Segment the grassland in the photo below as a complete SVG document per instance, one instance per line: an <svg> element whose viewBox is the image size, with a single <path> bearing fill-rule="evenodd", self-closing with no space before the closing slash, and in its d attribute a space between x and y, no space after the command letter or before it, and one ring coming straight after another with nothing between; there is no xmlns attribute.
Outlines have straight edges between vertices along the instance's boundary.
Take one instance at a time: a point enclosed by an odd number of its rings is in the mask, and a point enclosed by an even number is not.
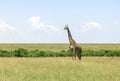
<svg viewBox="0 0 120 81"><path fill-rule="evenodd" d="M0 58L0 81L120 81L120 57L83 57L81 61L77 60L75 60L73 61L70 57L62 58L64 57L60 57L52 58Z"/></svg>
<svg viewBox="0 0 120 81"><path fill-rule="evenodd" d="M82 57L82 61L76 60L73 61L72 58L68 57L57 57L33 58L20 58L14 57L10 58L6 57L0 57L0 81L120 81L120 57ZM68 44L0 44L0 49L5 50L14 50L19 48L23 48L29 50L33 50L37 49L46 51L46 50L58 52L56 51L67 50L68 50ZM84 50L102 50L100 49L109 50L120 50L120 44L79 44L83 49Z"/></svg>
<svg viewBox="0 0 120 81"><path fill-rule="evenodd" d="M68 50L69 44L0 44L0 49L7 50L14 50L19 48L23 48L29 50L33 50L37 49L47 51L45 50L49 51L47 50L51 51L55 51L55 52L63 50ZM109 50L120 50L120 44L79 44L79 47L80 45L83 49L84 50L102 50L100 49Z"/></svg>

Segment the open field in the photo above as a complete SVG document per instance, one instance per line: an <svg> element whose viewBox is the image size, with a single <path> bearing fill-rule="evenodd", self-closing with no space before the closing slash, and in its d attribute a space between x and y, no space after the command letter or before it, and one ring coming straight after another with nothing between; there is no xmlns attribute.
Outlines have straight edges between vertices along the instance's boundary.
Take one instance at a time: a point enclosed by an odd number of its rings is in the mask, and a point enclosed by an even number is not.
<svg viewBox="0 0 120 81"><path fill-rule="evenodd" d="M120 81L120 57L83 57L81 61L77 60L74 60L74 61L69 57L64 58L62 57L56 57L52 58L48 57L50 58L0 58L0 81Z"/></svg>
<svg viewBox="0 0 120 81"><path fill-rule="evenodd" d="M76 60L73 61L72 58L68 57L57 57L33 58L20 58L14 57L10 58L6 57L0 57L0 81L120 81L120 57L82 57L82 61ZM68 44L0 44L0 49L7 50L14 50L19 48L23 48L29 50L33 50L37 49L47 51L45 50L53 51L57 52L63 50L68 50ZM100 49L109 50L120 50L120 44L81 44L83 50L102 50Z"/></svg>
<svg viewBox="0 0 120 81"><path fill-rule="evenodd" d="M69 48L68 49L69 45L70 44L0 44L0 49L7 50L14 50L20 48L24 48L28 50L36 50L34 49L44 50L47 51L45 50L49 51L47 50L51 51L55 51L55 52L63 50L68 50ZM120 50L120 44L79 44L83 49L84 50L102 50L100 49L109 50Z"/></svg>

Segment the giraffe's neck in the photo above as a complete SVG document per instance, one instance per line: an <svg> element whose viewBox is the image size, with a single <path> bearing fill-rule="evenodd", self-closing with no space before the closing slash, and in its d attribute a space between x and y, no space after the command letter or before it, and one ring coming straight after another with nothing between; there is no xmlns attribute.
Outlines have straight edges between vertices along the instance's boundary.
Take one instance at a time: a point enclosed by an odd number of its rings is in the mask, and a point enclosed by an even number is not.
<svg viewBox="0 0 120 81"><path fill-rule="evenodd" d="M68 35L68 36L70 44L71 46L71 40L73 40L72 36L70 32L69 28L67 29Z"/></svg>

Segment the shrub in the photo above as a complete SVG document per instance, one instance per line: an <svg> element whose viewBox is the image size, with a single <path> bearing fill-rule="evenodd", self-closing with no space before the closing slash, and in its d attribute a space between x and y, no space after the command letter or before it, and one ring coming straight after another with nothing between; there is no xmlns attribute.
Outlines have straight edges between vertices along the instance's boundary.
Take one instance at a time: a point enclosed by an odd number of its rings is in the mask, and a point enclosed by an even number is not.
<svg viewBox="0 0 120 81"><path fill-rule="evenodd" d="M32 51L29 51L25 49L21 48L11 51L4 50L0 50L0 57L15 57L13 56L18 57L63 57L72 56L72 54L69 50L65 51L67 50L61 50L60 52L46 51L42 51L37 49ZM95 51L91 50L85 50L82 52L82 56L120 56L120 51L118 50L99 50Z"/></svg>
<svg viewBox="0 0 120 81"><path fill-rule="evenodd" d="M27 57L28 53L29 52L25 49L21 48L18 49L14 51L16 57Z"/></svg>
<svg viewBox="0 0 120 81"><path fill-rule="evenodd" d="M0 56L3 57L7 57L8 55L8 51L4 50L0 50Z"/></svg>
<svg viewBox="0 0 120 81"><path fill-rule="evenodd" d="M46 57L56 57L56 53L51 51L46 51L45 54Z"/></svg>
<svg viewBox="0 0 120 81"><path fill-rule="evenodd" d="M42 51L35 49L37 50L31 51L30 50L30 54L27 56L32 57L44 57L45 56L45 52L43 51Z"/></svg>

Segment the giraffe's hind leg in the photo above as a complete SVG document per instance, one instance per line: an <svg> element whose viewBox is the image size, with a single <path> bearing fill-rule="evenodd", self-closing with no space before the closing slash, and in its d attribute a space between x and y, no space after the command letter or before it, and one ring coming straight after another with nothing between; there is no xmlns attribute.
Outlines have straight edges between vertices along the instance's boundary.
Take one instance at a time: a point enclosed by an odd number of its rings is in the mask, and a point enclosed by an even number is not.
<svg viewBox="0 0 120 81"><path fill-rule="evenodd" d="M79 60L81 60L81 54L79 54L78 57Z"/></svg>
<svg viewBox="0 0 120 81"><path fill-rule="evenodd" d="M81 60L82 48L81 47L77 47L76 52L77 50L77 55L79 60Z"/></svg>

